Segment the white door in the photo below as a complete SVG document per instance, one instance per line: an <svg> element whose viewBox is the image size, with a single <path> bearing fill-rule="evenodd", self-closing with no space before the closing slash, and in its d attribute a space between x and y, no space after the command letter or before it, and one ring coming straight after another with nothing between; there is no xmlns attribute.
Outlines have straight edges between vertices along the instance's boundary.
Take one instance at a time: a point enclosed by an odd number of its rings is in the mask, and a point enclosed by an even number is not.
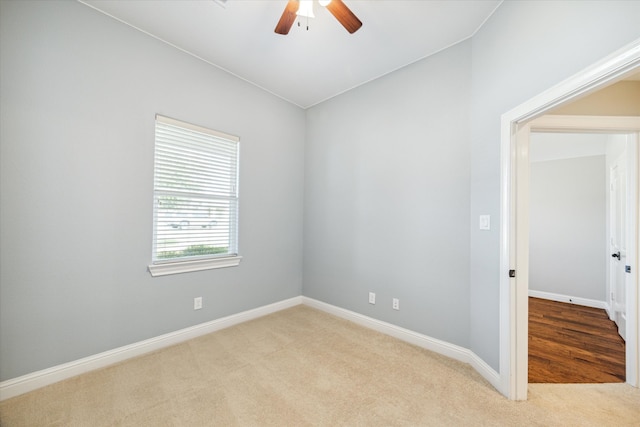
<svg viewBox="0 0 640 427"><path fill-rule="evenodd" d="M627 223L626 219L627 203L627 182L626 149L615 162L610 170L610 214L610 289L609 302L612 312L612 318L617 325L620 336L626 340L626 278L625 269L627 258L626 229Z"/></svg>

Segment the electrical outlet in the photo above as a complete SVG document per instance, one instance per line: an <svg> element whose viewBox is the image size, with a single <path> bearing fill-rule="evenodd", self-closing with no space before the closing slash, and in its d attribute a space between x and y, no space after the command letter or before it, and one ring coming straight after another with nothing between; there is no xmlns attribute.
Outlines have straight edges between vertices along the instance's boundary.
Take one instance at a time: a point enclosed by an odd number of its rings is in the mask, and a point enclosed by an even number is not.
<svg viewBox="0 0 640 427"><path fill-rule="evenodd" d="M392 308L395 310L399 310L399 299L395 298L393 298L392 303Z"/></svg>
<svg viewBox="0 0 640 427"><path fill-rule="evenodd" d="M369 303L371 304L375 304L375 293L371 292L369 292Z"/></svg>
<svg viewBox="0 0 640 427"><path fill-rule="evenodd" d="M194 298L194 310L198 310L202 308L202 297L198 297Z"/></svg>

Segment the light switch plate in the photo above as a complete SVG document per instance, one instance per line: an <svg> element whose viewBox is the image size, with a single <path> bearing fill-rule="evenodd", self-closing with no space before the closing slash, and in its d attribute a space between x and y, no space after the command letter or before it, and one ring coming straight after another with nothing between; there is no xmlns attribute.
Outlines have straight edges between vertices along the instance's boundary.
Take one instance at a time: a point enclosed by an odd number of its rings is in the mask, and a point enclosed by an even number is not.
<svg viewBox="0 0 640 427"><path fill-rule="evenodd" d="M490 215L480 215L479 218L479 229L482 230L490 230Z"/></svg>

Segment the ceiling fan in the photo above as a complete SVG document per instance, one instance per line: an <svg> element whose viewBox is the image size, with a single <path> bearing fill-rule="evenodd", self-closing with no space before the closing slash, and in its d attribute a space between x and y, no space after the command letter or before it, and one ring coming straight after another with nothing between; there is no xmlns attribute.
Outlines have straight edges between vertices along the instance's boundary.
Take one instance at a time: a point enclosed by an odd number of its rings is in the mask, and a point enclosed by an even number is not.
<svg viewBox="0 0 640 427"><path fill-rule="evenodd" d="M275 33L284 35L288 34L297 16L313 17L312 0L289 0L281 17L275 28ZM332 15L342 24L349 33L353 33L361 27L362 23L352 11L340 0L319 0L319 3L327 8Z"/></svg>

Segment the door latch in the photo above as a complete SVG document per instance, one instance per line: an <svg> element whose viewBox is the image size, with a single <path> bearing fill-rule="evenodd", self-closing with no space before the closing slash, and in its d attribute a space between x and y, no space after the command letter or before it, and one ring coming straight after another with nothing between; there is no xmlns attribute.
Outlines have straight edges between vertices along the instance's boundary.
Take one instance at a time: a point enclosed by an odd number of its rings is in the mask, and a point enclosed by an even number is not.
<svg viewBox="0 0 640 427"><path fill-rule="evenodd" d="M511 278L515 278L516 276L516 270L509 270L509 277Z"/></svg>

